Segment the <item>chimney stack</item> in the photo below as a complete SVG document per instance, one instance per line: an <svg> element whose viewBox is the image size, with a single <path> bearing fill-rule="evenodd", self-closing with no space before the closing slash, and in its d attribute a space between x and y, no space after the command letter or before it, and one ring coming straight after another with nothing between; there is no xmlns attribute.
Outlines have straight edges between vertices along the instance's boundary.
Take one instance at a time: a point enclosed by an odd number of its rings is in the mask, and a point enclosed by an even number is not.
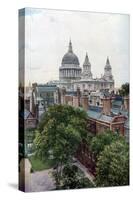
<svg viewBox="0 0 133 200"><path fill-rule="evenodd" d="M73 106L77 108L78 107L80 106L79 101L79 100L78 96L73 96Z"/></svg>
<svg viewBox="0 0 133 200"><path fill-rule="evenodd" d="M29 107L30 112L34 115L32 116L36 116L36 108L34 96L33 94L34 92L33 90L30 98L30 107L29 105L30 109Z"/></svg>
<svg viewBox="0 0 133 200"><path fill-rule="evenodd" d="M88 111L89 104L88 101L88 96L85 96L85 95L81 97L81 104L84 110L87 111Z"/></svg>
<svg viewBox="0 0 133 200"><path fill-rule="evenodd" d="M80 106L80 100L81 94L79 86L77 89L77 95L78 101L77 99L78 102L78 106Z"/></svg>
<svg viewBox="0 0 133 200"><path fill-rule="evenodd" d="M72 106L73 104L73 96L67 95L64 96L65 102L65 104L70 105Z"/></svg>
<svg viewBox="0 0 133 200"><path fill-rule="evenodd" d="M126 96L124 98L124 109L127 111L129 111L129 98L130 97Z"/></svg>
<svg viewBox="0 0 133 200"><path fill-rule="evenodd" d="M65 104L66 103L65 100L66 88L64 86L61 90L61 104Z"/></svg>
<svg viewBox="0 0 133 200"><path fill-rule="evenodd" d="M111 98L109 97L105 97L102 99L103 105L103 114L108 115L112 114L111 113L111 109L112 105L111 102Z"/></svg>

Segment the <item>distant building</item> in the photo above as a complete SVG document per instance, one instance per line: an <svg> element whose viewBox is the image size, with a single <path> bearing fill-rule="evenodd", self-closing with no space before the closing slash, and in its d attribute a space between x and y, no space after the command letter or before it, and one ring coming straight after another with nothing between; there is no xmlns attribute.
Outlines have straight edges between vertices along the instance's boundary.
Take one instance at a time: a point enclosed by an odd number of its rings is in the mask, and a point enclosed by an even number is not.
<svg viewBox="0 0 133 200"><path fill-rule="evenodd" d="M59 94L59 90L57 86L55 85L41 84L37 84L35 83L31 86L33 87L31 101L31 109L30 109L32 113L36 113L35 114L40 121L40 119L42 114L46 111L47 111L48 107L55 104L58 104L60 100Z"/></svg>
<svg viewBox="0 0 133 200"><path fill-rule="evenodd" d="M31 112L26 109L24 109L24 111L20 113L20 118L24 119L24 128L25 130L29 129L33 129L36 128L37 124L37 119Z"/></svg>
<svg viewBox="0 0 133 200"><path fill-rule="evenodd" d="M79 60L77 56L73 53L72 44L70 40L69 45L68 52L64 55L62 59L61 66L59 69L59 77L60 83L62 87L66 87L67 90L72 90L73 88L73 81L77 81L81 79L81 72L82 70L79 65Z"/></svg>
<svg viewBox="0 0 133 200"><path fill-rule="evenodd" d="M105 92L104 94L103 92L91 93L93 95L87 96L89 95L82 95L82 94L79 89L75 92L76 91L72 92L67 91L64 89L62 89L61 99L61 103L63 104L67 104L72 106L81 108L85 110L87 112L88 116L88 131L89 131L95 135L100 133L103 132L108 129L114 131L112 132L118 133L122 135L125 135L128 139L129 131L129 106L128 99L123 99L122 97L112 94ZM127 101L126 102L126 103L123 102Z"/></svg>
<svg viewBox="0 0 133 200"><path fill-rule="evenodd" d="M128 124L128 115L126 111L129 107L128 99L120 99L114 95L114 79L112 73L112 68L110 64L109 58L107 56L106 64L104 68L104 75L99 78L94 78L91 69L91 64L88 57L87 52L85 58L83 65L83 71L80 66L79 59L74 53L72 47L72 41L69 42L68 52L63 56L61 64L59 68L59 80L54 81L54 80L46 84L41 84L33 83L32 88L27 89L27 97L25 100L26 109L28 109L32 114L35 117L39 120L44 112L45 112L50 105L59 104L67 104L76 107L81 107L86 110L88 114L88 118L90 122L90 129L96 134L104 130L109 128L111 130L118 132L118 128L121 134L128 134L129 127Z"/></svg>
<svg viewBox="0 0 133 200"><path fill-rule="evenodd" d="M88 55L86 52L85 60L83 64L83 71L82 68L80 66L79 60L77 56L74 53L72 47L72 43L70 40L69 44L68 51L63 57L62 60L61 65L59 68L59 82L58 80L50 82L51 83L58 85L60 88L64 88L65 87L67 91L76 91L78 87L79 89L80 87L81 92L88 91L88 92L95 91L103 89L114 90L114 81L112 73L112 69L108 56L107 59L106 64L104 68L104 75L99 78L93 78L93 75L91 71L91 64L88 57Z"/></svg>
<svg viewBox="0 0 133 200"><path fill-rule="evenodd" d="M94 107L91 106L88 111L87 113L88 115L88 126L89 124L88 130L92 133L96 135L97 134L99 134L105 132L106 130L110 130L117 134L125 135L125 128L124 128L127 117L125 115L121 114L114 116L116 115L111 115L104 113L103 114L104 107L101 111L94 106ZM105 101L107 100L105 99L104 99Z"/></svg>

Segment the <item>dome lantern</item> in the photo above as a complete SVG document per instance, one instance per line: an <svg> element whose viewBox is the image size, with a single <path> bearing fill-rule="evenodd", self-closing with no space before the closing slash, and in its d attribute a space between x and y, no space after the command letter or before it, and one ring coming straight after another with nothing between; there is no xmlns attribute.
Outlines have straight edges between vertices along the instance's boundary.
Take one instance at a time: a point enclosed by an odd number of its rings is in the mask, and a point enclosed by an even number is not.
<svg viewBox="0 0 133 200"><path fill-rule="evenodd" d="M71 39L69 42L69 47L68 51L69 53L73 53Z"/></svg>

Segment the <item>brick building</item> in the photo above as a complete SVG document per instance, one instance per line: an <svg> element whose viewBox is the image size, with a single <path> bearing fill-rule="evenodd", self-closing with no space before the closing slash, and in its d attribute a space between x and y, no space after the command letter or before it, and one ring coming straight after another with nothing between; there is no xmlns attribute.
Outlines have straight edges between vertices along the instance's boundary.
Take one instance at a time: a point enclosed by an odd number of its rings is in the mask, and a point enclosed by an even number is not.
<svg viewBox="0 0 133 200"><path fill-rule="evenodd" d="M76 91L78 92L69 92L64 89L63 89L61 93L61 103L63 104L67 104L75 107L79 107L83 109L87 112L88 116L88 131L94 134L95 135L103 132L108 129L114 131L112 132L118 133L122 135L128 135L129 133L129 128L128 124L129 120L129 98L123 98L115 95L113 96L110 95L106 96L102 95L100 101L101 103L98 105L90 103L88 95L84 94L85 95L81 95L79 90Z"/></svg>

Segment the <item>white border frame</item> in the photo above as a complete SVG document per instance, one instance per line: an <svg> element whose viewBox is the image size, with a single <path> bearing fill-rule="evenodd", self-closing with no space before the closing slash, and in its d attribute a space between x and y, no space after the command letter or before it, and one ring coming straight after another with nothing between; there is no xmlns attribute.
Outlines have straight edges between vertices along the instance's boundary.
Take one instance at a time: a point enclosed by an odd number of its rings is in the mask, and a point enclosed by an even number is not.
<svg viewBox="0 0 133 200"><path fill-rule="evenodd" d="M18 52L18 16L17 16L19 8L28 7L44 8L59 9L90 11L99 12L105 12L130 14L131 27L130 30L130 36L133 35L133 24L132 19L133 15L132 4L131 6L132 0L113 0L109 1L105 0L92 0L94 1L84 0L75 1L69 0L44 0L46 1L38 0L19 0L19 3L17 0L13 1L4 0L1 3L0 22L1 26L0 46L1 52L0 67L1 71L0 86L1 95L0 102L1 108L0 112L1 122L1 138L0 151L1 155L0 170L0 182L1 196L6 197L3 199L35 199L39 198L39 200L44 199L73 199L97 199L102 198L103 200L108 198L108 200L117 199L125 200L130 198L133 194L133 146L132 148L133 140L132 131L133 126L132 119L132 113L130 113L131 117L130 145L131 153L131 164L130 168L131 174L131 183L129 187L119 187L78 190L45 192L38 193L24 194L16 189L17 178L18 174L17 170L17 141L18 143L17 134L17 124L16 122L18 118L16 112L17 114L17 99L18 65L18 58L17 60ZM130 64L130 74L133 74L133 62L131 56ZM132 97L133 93L132 86L130 91L131 97L131 110L133 110L133 102ZM132 36L130 39L131 49L130 53L132 56L133 50L133 45ZM133 78L130 77L130 84L132 85Z"/></svg>

